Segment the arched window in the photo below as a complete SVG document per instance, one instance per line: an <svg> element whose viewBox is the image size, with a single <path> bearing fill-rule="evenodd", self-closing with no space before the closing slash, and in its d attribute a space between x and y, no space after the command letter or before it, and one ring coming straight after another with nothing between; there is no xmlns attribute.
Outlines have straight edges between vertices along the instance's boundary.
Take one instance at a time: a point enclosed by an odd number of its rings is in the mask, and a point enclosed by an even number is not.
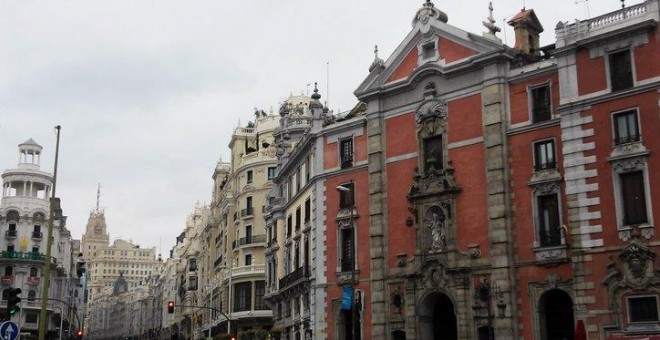
<svg viewBox="0 0 660 340"><path fill-rule="evenodd" d="M34 300L36 297L36 291L34 290L30 290L28 293L28 301L34 301Z"/></svg>
<svg viewBox="0 0 660 340"><path fill-rule="evenodd" d="M8 296L8 287L6 290L5 288L2 292L2 300L6 301Z"/></svg>
<svg viewBox="0 0 660 340"><path fill-rule="evenodd" d="M11 222L18 223L19 219L19 213L16 211L12 210L7 213L7 222L8 220L11 225Z"/></svg>
<svg viewBox="0 0 660 340"><path fill-rule="evenodd" d="M9 229L9 231L15 231L19 220L19 216L18 212L14 211L9 211L7 214L7 218Z"/></svg>
<svg viewBox="0 0 660 340"><path fill-rule="evenodd" d="M5 268L4 275L7 276L12 276L13 274L13 267L11 266L6 266Z"/></svg>
<svg viewBox="0 0 660 340"><path fill-rule="evenodd" d="M30 270L30 277L34 277L38 276L38 268L34 267L31 267Z"/></svg>

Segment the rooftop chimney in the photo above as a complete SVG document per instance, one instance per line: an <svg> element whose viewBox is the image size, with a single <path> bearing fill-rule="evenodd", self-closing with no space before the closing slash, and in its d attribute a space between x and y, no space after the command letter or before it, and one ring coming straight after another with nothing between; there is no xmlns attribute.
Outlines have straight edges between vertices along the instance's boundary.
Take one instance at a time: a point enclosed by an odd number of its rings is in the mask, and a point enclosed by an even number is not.
<svg viewBox="0 0 660 340"><path fill-rule="evenodd" d="M519 13L515 15L512 19L508 21L508 24L514 27L515 35L515 44L514 48L520 51L520 52L534 56L540 56L540 49L539 34L543 32L543 28L537 17L532 9L527 10L523 8Z"/></svg>

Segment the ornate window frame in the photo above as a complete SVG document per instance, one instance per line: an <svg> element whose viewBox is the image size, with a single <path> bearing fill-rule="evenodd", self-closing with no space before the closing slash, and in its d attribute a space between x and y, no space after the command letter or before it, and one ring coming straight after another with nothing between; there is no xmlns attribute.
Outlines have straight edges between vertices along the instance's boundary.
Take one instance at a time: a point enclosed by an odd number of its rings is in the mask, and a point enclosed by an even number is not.
<svg viewBox="0 0 660 340"><path fill-rule="evenodd" d="M660 330L660 299L657 293L655 294L646 293L644 294L632 294L625 296L626 312L627 325L629 330ZM655 298L656 304L657 314L659 317L659 319L655 321L632 321L631 314L631 310L630 299L635 298L644 298L646 297L651 297Z"/></svg>
<svg viewBox="0 0 660 340"><path fill-rule="evenodd" d="M439 47L439 37L434 35L433 36L423 39L417 44L418 56L417 65L421 66L424 64L432 62L436 62L440 60ZM430 49L434 50L433 51L433 55L427 57L425 52Z"/></svg>
<svg viewBox="0 0 660 340"><path fill-rule="evenodd" d="M554 113L552 90L552 83L551 79L547 79L546 81L539 83L528 85L526 91L527 95L528 111L528 120L530 124L538 124L552 120L556 117ZM534 121L534 102L532 94L532 91L544 87L548 87L549 102L550 118L546 120Z"/></svg>
<svg viewBox="0 0 660 340"><path fill-rule="evenodd" d="M541 246L539 218L539 209L538 202L540 196L552 195L556 195L558 209L559 221L563 221L562 197L559 180L552 180L538 183L530 183L533 187L531 195L532 203L532 213L534 233L534 240L532 249L535 254L536 260L538 264L547 264L552 265L560 262L564 262L568 260L566 236L563 228L563 224L560 224L560 244L555 246Z"/></svg>
<svg viewBox="0 0 660 340"><path fill-rule="evenodd" d="M637 227L645 239L651 239L654 234L654 225L651 199L649 175L648 167L645 155L629 158L621 158L612 160L612 174L613 182L616 220L617 230L621 240L626 241L630 239L633 227ZM621 192L621 175L641 170L644 183L644 192L646 203L646 209L648 221L646 223L634 226L624 224L623 199Z"/></svg>

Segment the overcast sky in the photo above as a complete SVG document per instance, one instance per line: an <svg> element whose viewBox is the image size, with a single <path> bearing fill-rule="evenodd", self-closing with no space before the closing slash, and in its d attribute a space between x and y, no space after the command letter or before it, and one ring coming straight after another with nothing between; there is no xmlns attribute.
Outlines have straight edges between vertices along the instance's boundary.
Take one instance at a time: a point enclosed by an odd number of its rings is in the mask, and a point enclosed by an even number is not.
<svg viewBox="0 0 660 340"><path fill-rule="evenodd" d="M197 202L210 202L213 169L220 156L228 160L230 136L239 119L244 124L253 117L253 107L269 111L292 93L297 94L313 89L307 85L317 80L322 98L334 111L350 109L356 101L352 93L366 75L373 58L374 44L378 44L381 58L386 59L411 29L411 21L423 0L342 0L320 1L297 0L97 1L0 1L0 169L15 168L18 161L17 145L31 137L44 147L42 169L52 173L55 141L54 125L62 125L57 191L74 238L80 238L96 199L97 182L102 186L101 205L105 210L111 238L130 239L144 247L161 247L166 257ZM554 42L555 23L596 16L620 8L620 0L577 1L573 0L495 0L493 12L499 26L523 7L533 8L546 29L541 38L543 46ZM481 21L488 16L488 0L437 1L436 6L448 14L449 24L477 34L484 31ZM513 46L513 32L508 27L498 36ZM626 1L629 6L642 1ZM329 62L329 92L327 72Z"/></svg>

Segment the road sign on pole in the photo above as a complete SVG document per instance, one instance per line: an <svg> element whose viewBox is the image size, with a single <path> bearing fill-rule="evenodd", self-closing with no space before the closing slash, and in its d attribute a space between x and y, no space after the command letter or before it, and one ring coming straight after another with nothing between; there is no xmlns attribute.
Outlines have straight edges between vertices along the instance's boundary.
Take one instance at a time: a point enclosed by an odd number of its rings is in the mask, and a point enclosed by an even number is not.
<svg viewBox="0 0 660 340"><path fill-rule="evenodd" d="M10 321L7 321L0 324L0 338L3 340L17 340L20 333L20 329L19 326L15 323Z"/></svg>

